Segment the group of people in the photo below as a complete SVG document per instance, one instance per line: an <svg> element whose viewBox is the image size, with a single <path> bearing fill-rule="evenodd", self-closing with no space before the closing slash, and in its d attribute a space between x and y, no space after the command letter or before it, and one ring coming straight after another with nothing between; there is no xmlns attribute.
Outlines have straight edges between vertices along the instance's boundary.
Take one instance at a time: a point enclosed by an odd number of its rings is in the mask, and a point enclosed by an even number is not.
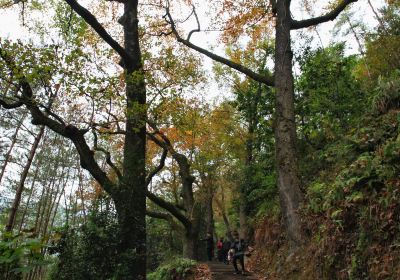
<svg viewBox="0 0 400 280"><path fill-rule="evenodd" d="M218 240L216 245L217 249L217 258L219 262L223 262L226 264L232 263L236 274L245 274L246 270L245 269L244 260L248 247L244 239L240 239L238 232L233 232L233 240L225 239L222 237ZM208 233L206 239L203 240L207 242L207 256L209 261L212 261L214 256L214 244L212 234ZM238 261L242 269L241 272L238 268Z"/></svg>

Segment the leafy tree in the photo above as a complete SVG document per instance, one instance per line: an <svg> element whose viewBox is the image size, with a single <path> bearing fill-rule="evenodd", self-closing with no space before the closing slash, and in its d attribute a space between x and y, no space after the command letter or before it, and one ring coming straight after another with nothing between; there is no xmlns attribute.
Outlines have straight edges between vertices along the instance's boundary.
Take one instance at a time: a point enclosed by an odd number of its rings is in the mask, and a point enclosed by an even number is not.
<svg viewBox="0 0 400 280"><path fill-rule="evenodd" d="M296 150L296 132L294 102L294 90L292 68L291 31L312 27L327 21L333 20L349 5L358 0L343 0L338 3L325 14L313 18L298 20L292 19L291 6L291 0L285 0L270 1L268 5L264 3L241 1L241 2L226 0L222 4L223 9L219 15L220 19L222 14L227 14L227 23L234 23L243 29L247 24L254 26L253 30L259 31L259 26L265 27L269 19L274 19L276 23L273 27L275 31L275 51L274 58L275 70L273 74L268 70L260 74L259 69L248 68L240 62L224 58L194 44L190 40L192 33L201 30L199 20L197 20L198 28L189 33L186 39L181 35L171 14L169 3L167 1L167 18L172 32L180 43L232 68L265 85L274 87L276 91L275 108L275 126L276 160L278 189L280 194L282 211L288 236L293 248L300 246L304 242L298 210L302 200L298 170ZM252 25L252 20L257 22ZM247 33L236 33L245 35Z"/></svg>
<svg viewBox="0 0 400 280"><path fill-rule="evenodd" d="M299 117L300 128L305 139L312 145L315 140L322 146L326 137L333 139L337 137L358 119L365 110L364 104L367 100L367 96L361 89L361 85L356 79L353 73L358 61L357 56L344 56L345 44L338 44L326 48L313 51L308 50L301 57L299 61L301 71L301 75L296 84L298 92L298 105L297 113Z"/></svg>
<svg viewBox="0 0 400 280"><path fill-rule="evenodd" d="M87 223L77 228L70 227L60 228L57 233L59 239L56 246L52 248L51 253L58 255L58 260L53 266L49 275L49 279L112 279L118 263L118 251L117 251L119 240L117 218L115 212L108 209L103 210L94 208L89 214ZM102 257L106 254L107 258ZM99 204L98 200L95 204Z"/></svg>

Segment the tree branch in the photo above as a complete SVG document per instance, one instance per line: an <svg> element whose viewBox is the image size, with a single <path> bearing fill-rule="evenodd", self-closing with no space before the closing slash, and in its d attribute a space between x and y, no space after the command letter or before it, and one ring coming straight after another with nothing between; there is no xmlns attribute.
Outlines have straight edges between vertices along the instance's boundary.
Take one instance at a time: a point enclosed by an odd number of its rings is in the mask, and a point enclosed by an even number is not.
<svg viewBox="0 0 400 280"><path fill-rule="evenodd" d="M1 99L0 100L0 106L6 109L13 109L23 106L23 102L19 101L17 101L13 103L8 103L5 101Z"/></svg>
<svg viewBox="0 0 400 280"><path fill-rule="evenodd" d="M349 5L352 3L359 1L357 0L342 0L335 9L326 14L325 15L313 18L299 21L295 20L292 20L291 25L291 30L293 30L305 28L317 25L321 23L333 20Z"/></svg>
<svg viewBox="0 0 400 280"><path fill-rule="evenodd" d="M110 152L104 149L105 148L98 147L97 135L94 129L92 131L94 138L94 145L93 149L96 151L99 151L104 153L106 157L106 161L107 163L112 169L116 174L119 180L122 180L122 174L120 171L112 161Z"/></svg>
<svg viewBox="0 0 400 280"><path fill-rule="evenodd" d="M169 212L178 220L183 224L185 228L187 228L191 226L191 222L185 215L180 212L178 208L177 208L171 203L166 201L147 190L146 192L146 196L154 203L160 207L168 211Z"/></svg>
<svg viewBox="0 0 400 280"><path fill-rule="evenodd" d="M155 175L162 170L165 165L165 161L168 153L168 150L165 148L163 148L163 152L161 157L159 165L153 170L150 172L146 179L146 186L148 186Z"/></svg>
<svg viewBox="0 0 400 280"><path fill-rule="evenodd" d="M197 28L190 31L187 37L186 41L190 41L190 39L193 33L198 32L200 32L201 28L200 27L200 22L194 5L192 5L193 11L193 15L194 13L197 24Z"/></svg>
<svg viewBox="0 0 400 280"><path fill-rule="evenodd" d="M181 228L174 220L172 216L166 213L151 211L147 209L146 210L146 215L153 218L166 220L167 221L171 224L172 228L174 228L178 230Z"/></svg>
<svg viewBox="0 0 400 280"><path fill-rule="evenodd" d="M85 22L89 24L104 41L120 55L123 60L125 65L130 65L134 62L132 58L119 43L112 38L105 29L98 21L92 13L82 6L75 0L65 0L70 7L85 20Z"/></svg>
<svg viewBox="0 0 400 280"><path fill-rule="evenodd" d="M190 37L194 32L198 32L197 29L191 31L187 39L183 39L179 34L176 28L175 23L171 15L168 7L166 7L166 15L163 17L167 17L166 21L170 24L172 30L171 31L179 42L190 48L195 50L200 53L216 61L226 65L229 67L234 69L246 75L256 81L260 82L269 86L274 86L274 79L273 75L262 75L253 71L250 69L238 63L233 62L233 61L220 56L213 53L192 43L189 41Z"/></svg>
<svg viewBox="0 0 400 280"><path fill-rule="evenodd" d="M113 193L113 184L104 171L100 167L94 158L94 154L89 147L84 137L86 130L79 129L72 125L66 125L62 122L57 121L60 117L55 120L49 117L40 110L34 97L32 89L25 76L22 75L17 78L22 90L22 94L19 100L26 106L30 113L32 118L32 124L37 125L44 125L52 130L56 133L71 140L74 144L80 157L80 162L82 167L89 171L96 181L109 193ZM18 73L23 73L23 71L17 67L12 59L4 49L0 48L0 56L5 62L10 69L18 70Z"/></svg>
<svg viewBox="0 0 400 280"><path fill-rule="evenodd" d="M194 203L193 190L192 185L196 178L191 174L191 167L189 161L185 155L180 153L176 151L167 136L159 130L153 122L147 119L148 124L154 131L154 133L148 133L151 140L161 147L168 150L173 158L175 159L179 166L179 174L181 178L182 182L182 194L183 198L184 206L186 210L189 215L193 214L194 207ZM161 137L161 139L157 138L154 134L155 134Z"/></svg>

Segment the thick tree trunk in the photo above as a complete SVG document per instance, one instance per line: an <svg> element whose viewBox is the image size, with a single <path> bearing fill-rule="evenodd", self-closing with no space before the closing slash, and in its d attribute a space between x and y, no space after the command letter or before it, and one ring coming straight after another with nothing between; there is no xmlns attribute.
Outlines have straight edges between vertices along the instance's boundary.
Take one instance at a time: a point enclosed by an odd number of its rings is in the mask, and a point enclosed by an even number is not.
<svg viewBox="0 0 400 280"><path fill-rule="evenodd" d="M239 223L240 227L239 232L240 238L246 239L247 241L248 225L247 221L246 204L246 200L244 194L241 193L240 196L239 216Z"/></svg>
<svg viewBox="0 0 400 280"><path fill-rule="evenodd" d="M115 279L134 280L146 280L146 226L145 222L146 204L146 185L145 180L146 172L145 168L146 120L146 95L139 43L138 16L138 1L124 1L124 14L120 21L123 26L124 32L124 46L132 61L124 61L125 73L127 107L126 112L126 130L124 148L123 173L123 177L117 190L112 194L118 215L118 219L120 230L119 263L119 268L116 272Z"/></svg>
<svg viewBox="0 0 400 280"><path fill-rule="evenodd" d="M29 153L28 159L26 164L21 175L17 188L16 192L10 211L5 229L7 232L11 232L13 228L18 208L19 208L23 191L24 190L25 182L26 179L34 157L36 153L36 151L41 140L44 132L44 126L41 126L38 134L35 138L34 142Z"/></svg>
<svg viewBox="0 0 400 280"><path fill-rule="evenodd" d="M193 194L192 186L194 179L189 173L183 172L182 174L182 169L180 169L180 173L182 181L182 189L183 203L186 210L186 215L188 219L191 223L185 227L185 230L183 244L183 257L195 260L199 259L198 258L198 251L197 253L198 245L198 229L197 225L198 221L198 216L195 210Z"/></svg>
<svg viewBox="0 0 400 280"><path fill-rule="evenodd" d="M214 222L213 203L214 193L213 188L208 178L204 179L203 180L203 184L205 184L206 192L205 204L206 216L206 228L207 232L212 234L214 237Z"/></svg>
<svg viewBox="0 0 400 280"><path fill-rule="evenodd" d="M190 226L192 227L186 228L183 238L183 257L189 259L198 260L198 228L196 227Z"/></svg>
<svg viewBox="0 0 400 280"><path fill-rule="evenodd" d="M276 119L275 128L276 150L276 158L278 178L278 185L282 212L289 241L294 248L298 247L303 241L300 218L298 211L302 198L299 179L296 152L296 131L294 105L294 90L292 70L292 56L290 30L291 26L290 0L279 0L276 4L277 17L276 22L275 68L276 104Z"/></svg>

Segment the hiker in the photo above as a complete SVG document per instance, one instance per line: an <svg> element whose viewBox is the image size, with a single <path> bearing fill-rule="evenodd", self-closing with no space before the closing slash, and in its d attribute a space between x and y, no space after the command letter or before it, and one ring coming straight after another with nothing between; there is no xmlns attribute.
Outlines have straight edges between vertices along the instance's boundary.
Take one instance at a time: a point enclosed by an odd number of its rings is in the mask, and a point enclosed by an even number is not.
<svg viewBox="0 0 400 280"><path fill-rule="evenodd" d="M212 235L209 231L207 234L207 237L203 239L200 240L202 241L206 241L206 245L208 261L212 261L213 257L214 248L214 244Z"/></svg>
<svg viewBox="0 0 400 280"><path fill-rule="evenodd" d="M244 262L244 257L246 249L246 245L244 239L240 239L239 236L238 232L234 232L234 240L231 246L231 247L234 251L233 260L233 265L235 270L235 274L240 274L240 273L244 275L246 271L245 269ZM239 261L242 269L241 273L238 268L237 263L238 259Z"/></svg>
<svg viewBox="0 0 400 280"><path fill-rule="evenodd" d="M219 262L223 262L224 260L223 244L224 240L222 236L218 241L217 244L217 257Z"/></svg>
<svg viewBox="0 0 400 280"><path fill-rule="evenodd" d="M223 245L222 251L224 263L227 264L229 264L229 260L230 261L228 257L229 257L229 252L231 248L231 243L229 239L228 238L224 240Z"/></svg>

